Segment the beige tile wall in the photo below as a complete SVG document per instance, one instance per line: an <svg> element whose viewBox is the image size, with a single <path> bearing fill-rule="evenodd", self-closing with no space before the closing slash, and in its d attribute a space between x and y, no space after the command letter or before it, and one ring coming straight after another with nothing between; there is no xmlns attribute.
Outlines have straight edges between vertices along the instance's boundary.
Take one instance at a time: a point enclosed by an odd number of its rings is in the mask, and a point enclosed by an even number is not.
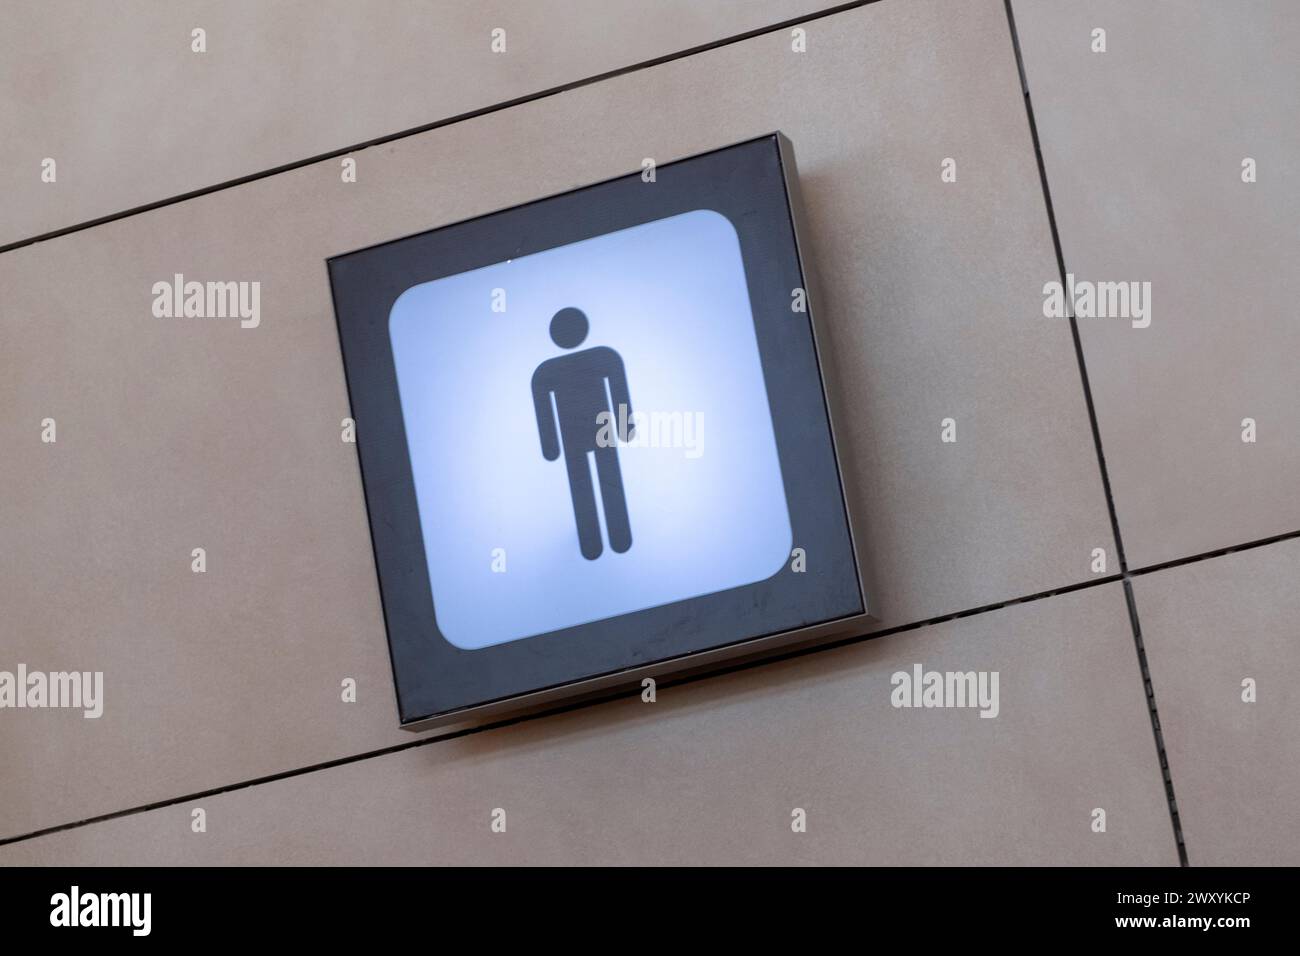
<svg viewBox="0 0 1300 956"><path fill-rule="evenodd" d="M106 715L93 723L59 712L10 712L0 724L0 746L30 771L0 782L0 838L405 742L398 730L354 448L338 440L347 405L324 263L325 257L635 169L646 155L663 161L779 128L795 142L826 299L823 310L851 414L842 436L851 497L868 520L865 556L875 567L884 626L914 622L1093 579L1091 549L1114 550L1068 328L1036 319L1041 277L1052 269L1051 242L1002 5L883 2L810 23L807 53L792 53L788 31L771 33L357 153L359 182L342 184L337 160L319 163L0 255L5 337L0 402L11 483L0 526L13 572L0 580L7 658L34 668L104 670ZM194 278L261 281L262 326L152 318L151 284L179 272ZM190 573L191 548L207 548L208 572ZM958 420L958 443L939 442L942 418ZM40 443L40 421L57 418L58 443ZM342 678L359 681L358 703L340 702ZM958 182L940 182L940 162L957 159Z"/></svg>
<svg viewBox="0 0 1300 956"><path fill-rule="evenodd" d="M0 190L0 246L606 73L835 7L834 0L674 0L646 3L629 0L389 0L380 4L350 0L120 0L91 4L78 0L13 0L5 5L0 42ZM57 183L41 183L41 162L47 157L56 159ZM206 53L191 51L193 29L206 30ZM492 52L492 30L505 29L505 53Z"/></svg>
<svg viewBox="0 0 1300 956"><path fill-rule="evenodd" d="M1121 586L1105 585L663 690L652 705L632 698L109 821L0 848L0 863L253 864L1037 864L1175 865L1177 857ZM920 663L928 670L997 670L999 714L990 720L971 709L902 709L891 706L892 675ZM791 832L795 808L806 812L807 832ZM505 810L505 833L490 829L496 809ZM1092 830L1095 809L1105 810L1106 832ZM193 833L194 810L203 809L206 832Z"/></svg>
<svg viewBox="0 0 1300 956"><path fill-rule="evenodd" d="M174 804L0 845L0 863L1050 863L1174 865L1178 859L1122 586L1091 572L1092 548L1116 552L1069 326L1040 313L1056 262L1005 9L999 1L885 0L809 20L807 53L793 53L786 27L357 151L358 182L343 184L334 158L0 254L0 444L7 495L0 505L0 668L104 670L105 714L0 710L0 795L0 841L157 802ZM338 440L347 404L324 262L329 255L465 218L776 129L795 141L833 363L849 414L839 438L885 629L1076 585L1083 588L663 689L653 706L633 697L365 758L363 754L421 739L399 732L354 447ZM1066 266L1082 278L1152 281L1153 325L1078 320L1128 564L1136 568L1300 529L1294 259L1297 136L1300 24L1288 5L1012 1ZM488 3L313 4L275 4L15 4L0 38L0 169L1 244L833 8L829 0ZM1294 666L1300 545L1293 539L1131 578L1191 864L1296 864ZM152 318L150 286L173 275L262 282L262 326ZM890 707L890 675L913 666L1000 673L1000 717ZM344 765L248 786L246 782L356 756ZM42 156L59 157L59 183L38 183ZM189 53L190 26L208 28L209 53ZM488 30L507 27L509 54L491 55ZM191 548L207 548L208 572L190 573ZM490 833L492 808L508 810L508 833ZM790 833L792 808L808 810L808 833ZM958 420L958 443L939 442L944 417ZM1241 418L1258 420L1258 442L1241 443ZM58 419L58 443L40 442L43 418ZM1240 181L1242 157L1258 160L1258 182ZM1107 29L1107 53L1090 52L1092 28ZM358 680L358 702L340 701L342 678ZM1257 702L1240 700L1244 677L1258 680ZM207 811L207 833L190 831L194 807Z"/></svg>

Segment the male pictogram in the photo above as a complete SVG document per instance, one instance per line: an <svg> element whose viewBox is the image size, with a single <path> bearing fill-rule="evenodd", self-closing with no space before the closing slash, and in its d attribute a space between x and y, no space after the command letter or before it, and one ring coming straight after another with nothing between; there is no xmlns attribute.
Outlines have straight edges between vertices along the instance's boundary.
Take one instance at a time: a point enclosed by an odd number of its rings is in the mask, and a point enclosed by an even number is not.
<svg viewBox="0 0 1300 956"><path fill-rule="evenodd" d="M628 512L615 441L597 441L602 422L615 423L632 419L629 392L622 359L615 350L602 346L562 355L541 362L532 378L532 391L543 454L551 462L564 455L581 553L590 561L600 557L603 547L590 461L594 462L610 547L619 554L628 551L632 542ZM589 323L583 311L572 307L559 310L550 321L551 340L564 349L574 349L587 338ZM617 434L618 428L605 425L605 434ZM626 442L627 435L617 436Z"/></svg>

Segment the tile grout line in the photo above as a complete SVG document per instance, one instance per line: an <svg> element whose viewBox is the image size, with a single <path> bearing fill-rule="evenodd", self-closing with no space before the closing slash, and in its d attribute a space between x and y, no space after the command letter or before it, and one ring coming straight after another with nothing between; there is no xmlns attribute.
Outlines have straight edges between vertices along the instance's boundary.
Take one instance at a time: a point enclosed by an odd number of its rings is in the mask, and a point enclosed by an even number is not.
<svg viewBox="0 0 1300 956"><path fill-rule="evenodd" d="M1181 558L1171 559L1127 571L1127 577L1136 577L1183 566L1287 541L1300 537L1300 530L1295 530L1239 544L1224 547Z"/></svg>
<svg viewBox="0 0 1300 956"><path fill-rule="evenodd" d="M340 149L336 149L160 199L0 245L0 254L135 216L147 212L292 171L308 166L460 123L696 55L868 6L879 0L851 0L833 6L676 51L491 104L393 133L386 134Z"/></svg>
<svg viewBox="0 0 1300 956"><path fill-rule="evenodd" d="M1154 688L1146 652L1117 514L1077 320L1070 307L1069 321L1106 502L1112 528L1131 627L1168 808L1180 866L1187 868L1189 861L1155 697ZM1031 98L1011 0L1003 0L1005 8L1025 105L1027 119L1040 177L1040 181L1061 284L1065 289L1067 272Z"/></svg>

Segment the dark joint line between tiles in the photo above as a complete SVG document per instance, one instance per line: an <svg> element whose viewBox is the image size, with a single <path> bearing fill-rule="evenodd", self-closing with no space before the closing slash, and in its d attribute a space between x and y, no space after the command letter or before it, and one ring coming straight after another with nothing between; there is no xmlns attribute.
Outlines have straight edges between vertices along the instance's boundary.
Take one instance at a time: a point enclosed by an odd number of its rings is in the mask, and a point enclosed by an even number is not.
<svg viewBox="0 0 1300 956"><path fill-rule="evenodd" d="M1127 574L1127 563L1103 449L1077 321L1074 315L1070 313L1069 320L1074 349L1080 372L1085 401L1111 526L1121 573ZM1004 0L1007 13L1026 110L1031 138L1034 149L1060 281L1065 288L1067 274L1052 200L1025 71L1010 0Z"/></svg>
<svg viewBox="0 0 1300 956"><path fill-rule="evenodd" d="M1077 320L1070 308L1069 322L1104 493L1116 548L1118 562L1159 764L1180 865L1186 867L1189 863L1153 686L1111 485ZM1008 23L1047 215L1061 285L1065 288L1067 273L1042 150L1011 0L1004 0Z"/></svg>
<svg viewBox="0 0 1300 956"><path fill-rule="evenodd" d="M851 0L832 7L681 50L514 98L362 142L214 184L1 245L0 254L102 225L288 172L331 159L338 159L366 149L387 144L421 134L647 69L816 21L872 4L879 0Z"/></svg>
<svg viewBox="0 0 1300 956"><path fill-rule="evenodd" d="M1126 578L1135 577L1228 555L1290 540L1300 538L1300 529L1240 544L1228 546L1186 557L1169 560L1129 571L1125 574Z"/></svg>
<svg viewBox="0 0 1300 956"><path fill-rule="evenodd" d="M1177 844L1180 866L1189 866L1188 856L1175 795L1171 772L1157 709L1154 690L1130 576L1125 575L1123 582L1125 596L1134 637L1144 689L1147 699L1152 727L1172 824Z"/></svg>

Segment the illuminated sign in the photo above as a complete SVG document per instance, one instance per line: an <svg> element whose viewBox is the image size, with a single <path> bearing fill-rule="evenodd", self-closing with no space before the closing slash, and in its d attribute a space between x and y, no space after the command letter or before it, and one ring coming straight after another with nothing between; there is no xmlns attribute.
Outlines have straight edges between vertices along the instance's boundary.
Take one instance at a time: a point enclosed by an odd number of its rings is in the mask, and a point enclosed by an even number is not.
<svg viewBox="0 0 1300 956"><path fill-rule="evenodd" d="M866 611L845 509L788 193L789 146L777 134L662 166L652 178L635 174L334 258L329 264L402 723L420 727L481 711L594 691L824 633Z"/></svg>

